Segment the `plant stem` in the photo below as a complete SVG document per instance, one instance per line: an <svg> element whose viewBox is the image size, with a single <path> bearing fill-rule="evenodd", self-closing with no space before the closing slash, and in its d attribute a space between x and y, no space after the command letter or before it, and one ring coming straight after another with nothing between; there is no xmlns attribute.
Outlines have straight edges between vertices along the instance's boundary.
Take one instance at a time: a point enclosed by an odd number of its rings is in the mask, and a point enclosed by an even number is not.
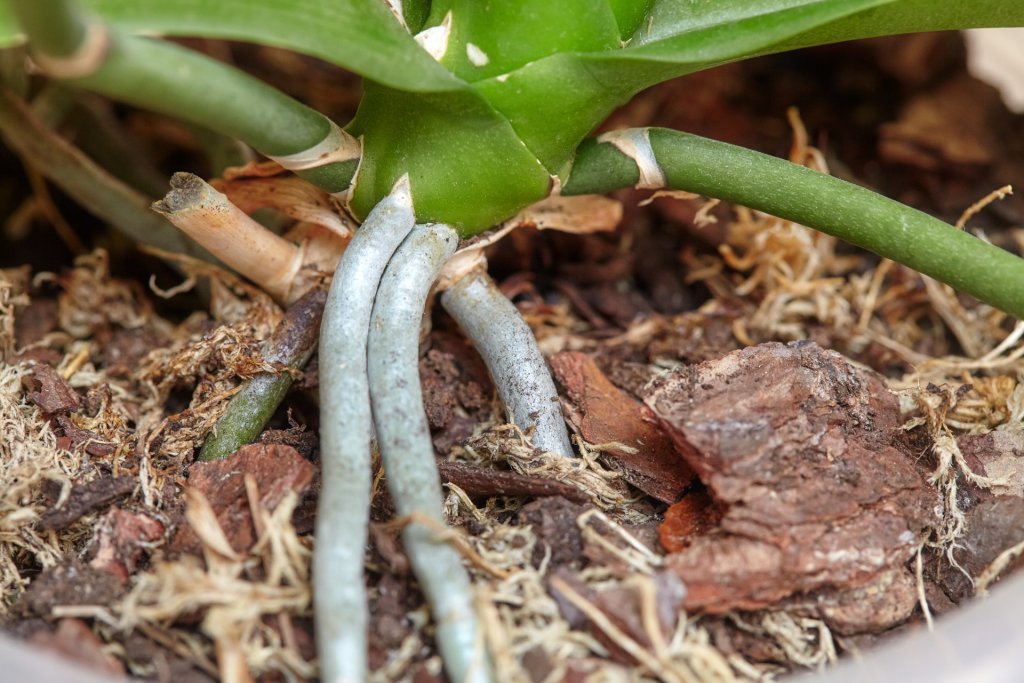
<svg viewBox="0 0 1024 683"><path fill-rule="evenodd" d="M255 441L284 398L294 380L289 370L303 368L315 350L327 294L326 290L315 286L291 305L265 345L264 360L269 363L277 363L287 367L283 372L261 374L247 381L242 389L232 397L226 411L204 443L199 456L199 460L208 461L227 457L244 445Z"/></svg>
<svg viewBox="0 0 1024 683"><path fill-rule="evenodd" d="M64 1L48 1L26 0L10 2L26 34L32 37L34 48L43 54L58 58L67 58L73 56L87 39L88 19L77 3Z"/></svg>
<svg viewBox="0 0 1024 683"><path fill-rule="evenodd" d="M340 682L364 681L367 671L367 632L368 618L363 575L364 552L369 516L371 482L371 443L373 432L367 374L367 340L372 309L380 279L390 258L412 228L415 222L407 178L403 178L386 198L377 205L354 235L337 267L325 309L320 338L321 471L322 480L315 531L316 539L313 574L317 640L323 681Z"/></svg>
<svg viewBox="0 0 1024 683"><path fill-rule="evenodd" d="M1017 317L1024 319L1024 259L933 217L854 184L757 152L718 141L665 129L649 129L649 139L656 158L666 178L667 187L715 197L806 225L908 266ZM601 193L635 184L640 177L636 163L612 145L589 140L580 146L570 178L562 189L564 194Z"/></svg>
<svg viewBox="0 0 1024 683"><path fill-rule="evenodd" d="M473 270L444 292L441 298L442 305L455 319L483 357L505 406L511 411L515 424L528 433L532 432L532 443L537 448L567 456L573 453L554 382L532 332L515 307L498 288L485 271Z"/></svg>
<svg viewBox="0 0 1024 683"><path fill-rule="evenodd" d="M165 217L182 231L201 244L225 263L266 290L278 300L286 300L301 264L301 253L296 245L275 234L257 222L229 201L227 197L197 176L189 173L175 173L171 180L171 189L165 197L152 205L152 209Z"/></svg>
<svg viewBox="0 0 1024 683"><path fill-rule="evenodd" d="M492 679L482 637L473 608L470 581L456 550L437 535L439 529L446 529L437 468L428 424L424 412L418 368L419 354L419 332L426 298L437 273L458 246L457 231L443 224L419 225L396 252L382 278L371 320L368 348L368 363L371 397L388 488L399 516L408 522L401 536L414 571L437 625L437 643L450 681L488 681Z"/></svg>
<svg viewBox="0 0 1024 683"><path fill-rule="evenodd" d="M42 124L32 113L28 105L5 90L0 95L0 131L11 148L90 212L108 222L131 239L163 250L183 253L211 260L208 254L163 218L149 210L149 200L98 166L65 140Z"/></svg>
<svg viewBox="0 0 1024 683"><path fill-rule="evenodd" d="M198 124L243 141L332 193L345 191L350 184L358 161L359 144L324 116L251 76L200 54L169 43L117 33L114 29L94 22L79 11L77 3L66 0L12 0L12 6L30 39L34 56L51 75L118 100ZM93 47L97 40L105 41L100 48Z"/></svg>

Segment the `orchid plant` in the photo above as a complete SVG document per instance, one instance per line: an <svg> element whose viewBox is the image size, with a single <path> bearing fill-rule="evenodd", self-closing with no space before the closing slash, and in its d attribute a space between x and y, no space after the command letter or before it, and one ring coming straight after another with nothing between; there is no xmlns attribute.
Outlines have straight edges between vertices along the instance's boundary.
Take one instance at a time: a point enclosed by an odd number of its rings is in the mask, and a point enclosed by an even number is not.
<svg viewBox="0 0 1024 683"><path fill-rule="evenodd" d="M11 47L27 40L33 65L54 80L188 121L237 139L324 192L362 224L350 234L339 226L331 257L316 263L336 267L320 336L323 483L316 532L315 584L318 646L324 681L357 681L366 678L366 615L362 571L371 478L371 443L375 432L398 513L410 521L403 533L408 553L437 623L438 645L451 681L489 681L493 675L468 592L469 580L454 549L435 539L444 517L416 368L418 331L425 298L443 270L444 303L480 349L511 412L540 448L572 456L548 371L528 328L489 279L476 240L539 201L555 201L627 187L681 190L730 201L812 227L914 268L1013 316L1024 317L1024 260L952 226L858 186L748 149L667 129L631 129L587 137L613 110L650 85L732 61L824 43L911 32L1024 24L1024 4L994 0L959 3L942 0L257 0L9 0L0 6L0 42ZM299 299L310 286L294 280L310 250L267 231L201 179L179 174L170 194L153 207L218 258L286 302ZM230 66L153 36L221 38L274 46L316 57L364 77L364 93L355 119L342 125ZM39 151L40 130L15 99L0 97L0 128L11 146L41 159L40 168L75 198L143 241L199 252L152 213L143 219L113 186L99 191L76 182L59 153ZM242 390L203 456L218 458L259 432L290 379L270 377ZM311 353L307 346L280 361L299 366Z"/></svg>

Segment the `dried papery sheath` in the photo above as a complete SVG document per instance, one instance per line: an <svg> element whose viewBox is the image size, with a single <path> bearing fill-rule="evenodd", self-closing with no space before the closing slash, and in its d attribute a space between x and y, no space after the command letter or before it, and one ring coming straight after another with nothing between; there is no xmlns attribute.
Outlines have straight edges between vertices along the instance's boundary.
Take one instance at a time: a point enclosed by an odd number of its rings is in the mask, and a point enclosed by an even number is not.
<svg viewBox="0 0 1024 683"><path fill-rule="evenodd" d="M392 13L403 28L408 31L409 28L405 19L403 4L402 0L385 0L385 1Z"/></svg>
<svg viewBox="0 0 1024 683"><path fill-rule="evenodd" d="M611 144L636 163L639 171L639 179L635 186L638 189L659 189L665 187L666 183L664 174L656 158L650 142L648 128L632 128L604 133L597 138L598 142Z"/></svg>
<svg viewBox="0 0 1024 683"><path fill-rule="evenodd" d="M600 195L577 195L575 196L551 196L535 203L522 210L518 215L508 221L505 225L532 227L539 230L549 229L574 234L591 234L614 231L622 218L622 205L619 201Z"/></svg>
<svg viewBox="0 0 1024 683"><path fill-rule="evenodd" d="M452 25L452 14L449 10L440 25L425 29L414 36L415 40L437 61L441 61L447 51Z"/></svg>
<svg viewBox="0 0 1024 683"><path fill-rule="evenodd" d="M329 164L346 162L361 158L361 146L358 140L347 133L332 121L328 120L330 130L323 140L306 150L288 155L272 156L268 157L285 168L294 171L302 171L325 166Z"/></svg>
<svg viewBox="0 0 1024 683"><path fill-rule="evenodd" d="M33 53L32 59L47 75L59 79L71 79L91 76L103 66L111 41L108 29L103 24L93 21L86 24L82 41L74 53L64 56L49 55L39 52Z"/></svg>
<svg viewBox="0 0 1024 683"><path fill-rule="evenodd" d="M286 176L258 177L233 176L222 180L210 181L214 187L228 196L229 200L249 215L255 210L268 208L298 221L312 223L331 231L343 239L349 239L354 231L354 222L339 211L338 201L326 192L298 177Z"/></svg>
<svg viewBox="0 0 1024 683"><path fill-rule="evenodd" d="M187 173L176 173L171 180L171 191L162 199L153 204L152 208L236 271L258 284L279 300L286 300L292 283L301 265L301 253L296 245L274 234L251 218L229 201L227 197L197 176Z"/></svg>

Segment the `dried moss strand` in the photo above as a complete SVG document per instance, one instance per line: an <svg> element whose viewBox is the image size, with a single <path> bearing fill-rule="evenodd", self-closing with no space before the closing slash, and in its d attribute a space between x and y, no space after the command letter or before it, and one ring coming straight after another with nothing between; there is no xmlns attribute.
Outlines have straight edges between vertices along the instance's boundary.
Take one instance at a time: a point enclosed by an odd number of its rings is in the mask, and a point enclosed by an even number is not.
<svg viewBox="0 0 1024 683"><path fill-rule="evenodd" d="M320 340L321 468L322 480L317 516L314 561L314 594L317 637L322 680L338 683L364 681L367 673L367 615L363 563L370 502L372 425L367 370L367 342L370 319L378 284L392 254L413 227L414 217L407 179L403 178L387 197L377 205L354 236L339 262L325 307Z"/></svg>
<svg viewBox="0 0 1024 683"><path fill-rule="evenodd" d="M780 159L729 144L671 130L651 129L648 134L657 160L665 175L668 187L715 197L755 209L820 230L914 269L1019 318L1024 318L1024 260L938 219L853 184ZM640 175L634 161L610 144L588 141L579 148L573 169L562 194L600 193L636 184Z"/></svg>
<svg viewBox="0 0 1024 683"><path fill-rule="evenodd" d="M266 373L249 380L239 392L233 396L224 415L218 421L214 430L207 438L200 452L200 460L208 461L227 457L243 446L256 440L281 403L293 383L291 372L283 371L279 373ZM327 294L325 289L317 287L310 290L291 305L266 345L264 359L269 363L278 363L289 369L300 369L306 365L315 350Z"/></svg>
<svg viewBox="0 0 1024 683"><path fill-rule="evenodd" d="M371 321L368 354L371 398L387 483L398 515L410 521L403 531L403 541L416 576L430 606L437 628L437 643L450 681L482 682L491 680L482 634L474 612L468 575L455 548L438 537L437 529L445 526L438 471L422 400L418 369L420 328L426 296L437 274L459 242L455 230L443 224L419 225L394 255L381 281Z"/></svg>
<svg viewBox="0 0 1024 683"><path fill-rule="evenodd" d="M11 3L30 41L30 46L41 66L60 65L49 69L53 77L66 78L68 83L103 94L108 97L211 128L220 133L239 139L268 156L305 159L306 153L339 136L358 155L358 143L337 128L328 118L255 78L201 54L162 41L121 34L109 26L102 26L80 12L78 3L65 0L15 0ZM331 193L347 190L356 168L356 159L341 160L336 156L329 156L327 165L308 166L304 163L298 173ZM90 63L68 64L77 58L75 49L64 50L77 34L80 45L96 32L95 27L102 27L104 39L102 52L89 52Z"/></svg>
<svg viewBox="0 0 1024 683"><path fill-rule="evenodd" d="M515 424L531 435L533 445L544 450L568 456L573 452L552 377L531 330L514 306L485 272L478 270L470 273L445 291L441 299L443 307L453 316L481 354L495 382L500 397L512 414Z"/></svg>

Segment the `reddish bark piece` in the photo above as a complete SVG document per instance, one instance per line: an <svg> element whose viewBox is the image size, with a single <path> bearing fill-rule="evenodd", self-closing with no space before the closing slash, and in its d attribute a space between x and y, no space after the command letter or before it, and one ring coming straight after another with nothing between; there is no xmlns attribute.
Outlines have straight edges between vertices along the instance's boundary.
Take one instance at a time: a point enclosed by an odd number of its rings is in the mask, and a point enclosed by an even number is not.
<svg viewBox="0 0 1024 683"><path fill-rule="evenodd" d="M651 420L644 405L613 385L589 356L578 352L562 352L549 359L557 381L564 387L570 403L569 418L588 442L595 443L618 442L637 449L636 454L620 450L607 451L622 465L625 479L647 494L664 502L673 503L693 479L693 473L677 452L671 441L655 421Z"/></svg>
<svg viewBox="0 0 1024 683"><path fill-rule="evenodd" d="M248 551L257 539L245 485L245 475L250 474L254 477L260 494L260 503L265 509L273 510L290 490L301 496L310 488L316 468L291 447L278 444L252 444L243 447L227 458L211 462L197 462L190 466L188 486L197 489L209 502L232 548L241 553ZM173 541L172 549L182 552L200 553L201 542L189 525L181 525Z"/></svg>
<svg viewBox="0 0 1024 683"><path fill-rule="evenodd" d="M92 568L105 570L124 581L133 573L147 546L159 540L164 535L164 525L147 515L131 512L115 507L108 512L97 526L94 538L95 555L89 564Z"/></svg>
<svg viewBox="0 0 1024 683"><path fill-rule="evenodd" d="M850 588L819 590L805 600L795 599L782 605L786 611L797 614L804 614L822 618L836 635L847 635L882 632L907 620L918 606L917 580L908 568L898 567L881 572L866 584Z"/></svg>
<svg viewBox="0 0 1024 683"><path fill-rule="evenodd" d="M676 444L724 513L720 527L669 558L668 565L687 585L686 609L718 613L734 609L757 609L771 606L788 597L823 590L853 590L904 564L915 552L921 532L936 521L938 496L915 467L914 456L894 448L891 438L901 418L896 399L877 376L854 368L840 355L807 342L761 344L675 373L658 382L645 399L662 420Z"/></svg>
<svg viewBox="0 0 1024 683"><path fill-rule="evenodd" d="M47 415L63 414L77 410L81 402L81 398L57 372L54 368L46 364L35 364L32 369L32 375L23 380L28 390L27 397L29 401L36 405Z"/></svg>
<svg viewBox="0 0 1024 683"><path fill-rule="evenodd" d="M54 632L40 631L28 639L32 645L52 651L92 671L105 674L115 680L122 680L126 678L124 667L118 660L103 651L104 644L83 621L76 619L61 619Z"/></svg>
<svg viewBox="0 0 1024 683"><path fill-rule="evenodd" d="M136 477L124 476L115 478L111 477L101 477L88 482L76 483L72 488L68 499L60 507L48 510L40 516L39 527L45 530L59 530L68 526L90 512L113 502L128 495L134 491L138 483Z"/></svg>
<svg viewBox="0 0 1024 683"><path fill-rule="evenodd" d="M666 510L663 523L659 525L659 539L663 547L670 552L678 552L689 546L694 537L704 535L717 526L721 519L721 512L704 490L687 495Z"/></svg>

